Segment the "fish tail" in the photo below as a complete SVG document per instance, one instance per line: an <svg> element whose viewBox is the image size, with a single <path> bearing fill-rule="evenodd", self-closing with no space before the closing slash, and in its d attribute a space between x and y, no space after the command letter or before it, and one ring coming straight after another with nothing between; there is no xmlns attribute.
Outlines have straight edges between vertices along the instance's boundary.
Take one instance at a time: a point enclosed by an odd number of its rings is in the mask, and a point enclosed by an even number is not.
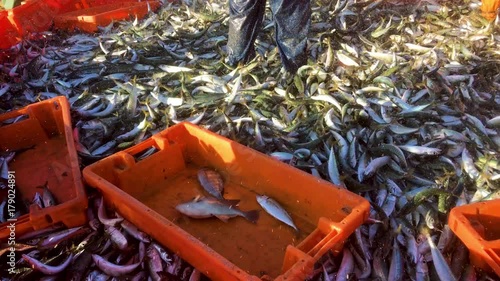
<svg viewBox="0 0 500 281"><path fill-rule="evenodd" d="M243 212L245 218L249 221L255 224L257 221L259 217L259 211L257 210L253 210L251 211Z"/></svg>

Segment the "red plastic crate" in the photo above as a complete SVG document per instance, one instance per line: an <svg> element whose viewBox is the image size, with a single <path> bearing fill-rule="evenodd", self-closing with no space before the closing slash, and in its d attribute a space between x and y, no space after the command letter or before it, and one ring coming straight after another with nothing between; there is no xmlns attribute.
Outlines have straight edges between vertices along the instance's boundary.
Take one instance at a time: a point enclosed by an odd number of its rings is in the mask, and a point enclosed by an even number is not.
<svg viewBox="0 0 500 281"><path fill-rule="evenodd" d="M40 32L48 30L51 26L55 15L73 10L74 8L74 0L31 0L22 5L18 6L11 10L12 17L18 30L19 34L24 35L31 32Z"/></svg>
<svg viewBox="0 0 500 281"><path fill-rule="evenodd" d="M50 29L54 21L54 17L60 14L92 8L97 8L100 6L113 4L128 5L127 3L139 3L139 2L116 0L30 0L23 4L12 9L0 12L0 49L6 49L20 42L22 38L33 32L42 32ZM156 8L159 3L152 3L151 6ZM109 10L107 12L113 12Z"/></svg>
<svg viewBox="0 0 500 281"><path fill-rule="evenodd" d="M33 32L42 32L48 30L52 25L54 17L58 14L64 13L78 9L83 6L81 2L86 0L30 0L23 4L14 8L0 12L0 49L6 49L16 44L21 41L23 37Z"/></svg>
<svg viewBox="0 0 500 281"><path fill-rule="evenodd" d="M20 41L20 36L16 26L15 27L9 18L9 10L3 10L5 11L0 11L0 49L6 49L16 44ZM2 60L0 57L0 62L1 64Z"/></svg>
<svg viewBox="0 0 500 281"><path fill-rule="evenodd" d="M47 183L58 204L54 206L41 209L33 203L29 209L29 213L17 218L15 225L15 233L18 237L31 231L41 229L61 223L70 228L85 224L87 220L86 215L87 199L82 180L79 164L72 134L69 104L65 97L57 97L52 99L29 105L27 107L0 115L0 151L6 151L25 150L16 154L14 158L8 163L9 170L14 172L15 178L15 185L16 203L20 204L24 200L31 201L36 193L44 191L38 187ZM0 224L0 241L8 238L11 233L7 227L11 222ZM26 119L10 124L1 124L6 120L18 117L23 115ZM0 200L3 201L11 192L9 187L0 191Z"/></svg>
<svg viewBox="0 0 500 281"><path fill-rule="evenodd" d="M338 253L348 237L368 216L370 205L364 198L249 148L189 123L180 123L161 132L141 143L103 159L85 168L83 174L87 183L102 193L108 205L152 237L184 259L213 280L303 280L312 273L314 264L330 249ZM200 167L209 167L221 172L225 182L225 199L241 199L239 207L243 210L260 210L260 217L255 225L242 218L233 218L226 223L214 218L198 220L186 217L174 210L176 205L190 200L203 192L195 175ZM256 194L264 194L280 202L291 215L302 234L297 237L294 230L273 218L260 208L256 200ZM135 156L153 147L159 151L137 162Z"/></svg>
<svg viewBox="0 0 500 281"><path fill-rule="evenodd" d="M493 200L455 207L451 210L448 223L450 227L453 231L469 249L471 263L475 266L489 271L493 271L500 277L500 199Z"/></svg>
<svg viewBox="0 0 500 281"><path fill-rule="evenodd" d="M108 25L113 21L123 20L135 18L142 19L148 12L148 8L152 11L156 10L160 5L161 3L157 1L147 1L143 2L126 2L107 4L74 11L57 16L54 20L55 28L71 30L78 29L88 32L93 32L97 31L99 26L104 26Z"/></svg>

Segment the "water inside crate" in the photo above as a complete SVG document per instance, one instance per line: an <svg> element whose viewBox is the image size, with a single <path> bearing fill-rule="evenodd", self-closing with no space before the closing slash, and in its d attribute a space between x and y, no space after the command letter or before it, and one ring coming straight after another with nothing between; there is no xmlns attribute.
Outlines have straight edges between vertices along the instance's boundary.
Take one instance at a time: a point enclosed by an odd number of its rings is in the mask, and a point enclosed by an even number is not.
<svg viewBox="0 0 500 281"><path fill-rule="evenodd" d="M49 190L52 192L55 198L59 203L70 200L76 196L74 185L73 173L71 169L65 136L61 134L50 138L31 147L18 151L8 166L9 170L15 172L16 178L16 195L21 197L27 200L31 200L36 192L42 192L43 190L36 187L43 186L47 181Z"/></svg>
<svg viewBox="0 0 500 281"><path fill-rule="evenodd" d="M198 182L197 175L199 167L188 163L187 169L152 185L148 185L147 190L135 195L137 199L186 231L226 258L240 268L251 274L259 277L265 274L275 278L280 274L287 245L297 245L309 234L314 230L317 222L307 221L307 214L294 215L290 214L296 225L301 231L299 237L292 228L275 219L265 212L256 201L256 194L249 188L233 182L225 182L224 197L228 199L237 199L241 200L238 206L242 211L255 210L260 210L260 218L255 225L241 217L232 218L226 223L216 218L200 219L193 219L183 215L174 209L176 205L190 201L198 195L208 196Z"/></svg>
<svg viewBox="0 0 500 281"><path fill-rule="evenodd" d="M482 238L487 241L491 241L500 239L500 217L495 215L479 214L481 215L465 215L469 221L471 225Z"/></svg>

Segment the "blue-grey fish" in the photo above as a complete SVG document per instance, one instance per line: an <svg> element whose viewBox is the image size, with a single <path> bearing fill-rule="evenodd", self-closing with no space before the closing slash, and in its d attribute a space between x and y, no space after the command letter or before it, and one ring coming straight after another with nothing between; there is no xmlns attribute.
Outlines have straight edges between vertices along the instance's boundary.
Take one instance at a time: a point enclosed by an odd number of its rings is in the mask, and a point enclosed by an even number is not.
<svg viewBox="0 0 500 281"><path fill-rule="evenodd" d="M289 214L288 214L280 204L273 199L268 197L269 196L261 195L256 196L257 200L257 201L262 207L265 211L275 218L279 220L293 228L298 232L300 230L298 230Z"/></svg>
<svg viewBox="0 0 500 281"><path fill-rule="evenodd" d="M328 160L328 174L330 178L331 182L339 186L344 186L343 182L341 181L335 154L333 146L332 145L330 152Z"/></svg>
<svg viewBox="0 0 500 281"><path fill-rule="evenodd" d="M48 187L48 182L47 182L42 186L38 186L38 188L42 188L43 190L42 197L43 205L46 209L48 207L57 205L57 203L53 195L50 191Z"/></svg>
<svg viewBox="0 0 500 281"><path fill-rule="evenodd" d="M388 280L400 281L403 280L404 268L403 270L404 264L404 260L400 249L397 241L395 239L393 242L393 246L391 260L389 271Z"/></svg>
<svg viewBox="0 0 500 281"><path fill-rule="evenodd" d="M8 161L0 157L0 178L7 180L8 180L9 176L9 170L7 162Z"/></svg>
<svg viewBox="0 0 500 281"><path fill-rule="evenodd" d="M442 152L441 149L429 147L421 146L401 145L398 147L400 148L411 153L421 155L437 155L441 153Z"/></svg>
<svg viewBox="0 0 500 281"><path fill-rule="evenodd" d="M441 280L446 281L453 281L457 280L453 275L453 274L448 264L442 254L439 250L434 243L432 239L428 234L427 236L427 240L430 246L432 256L432 260L437 273Z"/></svg>
<svg viewBox="0 0 500 281"><path fill-rule="evenodd" d="M31 203L34 204L38 205L41 209L44 208L43 203L43 199L39 192L36 192Z"/></svg>
<svg viewBox="0 0 500 281"><path fill-rule="evenodd" d="M5 207L7 203L7 198L5 198L0 204L0 223L3 223L7 221L5 209Z"/></svg>
<svg viewBox="0 0 500 281"><path fill-rule="evenodd" d="M490 119L486 122L487 126L492 127L498 127L496 128L500 127L500 116L495 116L497 117L494 117Z"/></svg>
<svg viewBox="0 0 500 281"><path fill-rule="evenodd" d="M260 213L256 210L248 211L243 211L239 209L233 205L222 202L214 198L202 197L198 197L192 201L185 203L180 204L176 206L176 210L183 214L192 218L208 218L214 216L221 220L225 222L230 218L240 216L255 224L258 219Z"/></svg>
<svg viewBox="0 0 500 281"><path fill-rule="evenodd" d="M477 169L474 164L474 161L471 155L467 149L465 148L462 153L462 159L463 167L465 171L471 178L475 180L475 179L479 178L480 174L480 173Z"/></svg>
<svg viewBox="0 0 500 281"><path fill-rule="evenodd" d="M378 169L387 164L388 164L391 158L388 156L383 156L374 159L370 162L364 171L364 175L367 177L371 177Z"/></svg>
<svg viewBox="0 0 500 281"><path fill-rule="evenodd" d="M335 281L345 281L349 280L354 270L354 259L352 254L347 247L344 247L342 261L338 270L337 275Z"/></svg>

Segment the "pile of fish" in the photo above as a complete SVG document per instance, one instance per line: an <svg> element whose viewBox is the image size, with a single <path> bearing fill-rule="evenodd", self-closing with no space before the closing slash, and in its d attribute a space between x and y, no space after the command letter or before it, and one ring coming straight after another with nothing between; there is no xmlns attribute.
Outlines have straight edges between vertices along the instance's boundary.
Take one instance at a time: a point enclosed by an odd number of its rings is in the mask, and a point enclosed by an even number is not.
<svg viewBox="0 0 500 281"><path fill-rule="evenodd" d="M108 212L101 197L96 197L88 210L89 220L89 225L68 229L63 229L57 226L35 231L18 238L15 245L16 256L22 257L16 262L15 266L9 266L6 260L0 267L1 276L11 278L2 280L174 280L187 280L191 281L204 280L204 276L197 270L187 264L176 255L169 252L132 224L117 214L113 217L108 216ZM0 249L0 259L8 260L7 256L11 249L10 245L3 245Z"/></svg>
<svg viewBox="0 0 500 281"><path fill-rule="evenodd" d="M346 280L354 275L359 280L433 280L437 276L444 280L488 278L486 274L471 268L464 248L446 226L448 211L458 205L498 198L500 185L500 35L498 22L487 23L478 13L479 1L454 2L431 0L415 1L388 1L320 0L312 1L312 23L309 39L309 63L299 69L292 88L285 88L277 82L281 64L273 37L272 21L269 8L256 44L257 57L246 65L233 68L224 63L226 53L228 8L225 1L213 0L200 3L195 0L190 3L165 3L161 9L140 21L122 22L105 27L97 34L67 34L60 32L47 32L32 40L26 40L7 52L10 59L0 66L0 113L58 95L68 96L72 109L78 150L83 163L90 163L134 144L176 123L188 121L277 158L305 171L364 196L372 205L369 223L360 227L346 246L341 257L324 256L316 277L325 280Z"/></svg>

